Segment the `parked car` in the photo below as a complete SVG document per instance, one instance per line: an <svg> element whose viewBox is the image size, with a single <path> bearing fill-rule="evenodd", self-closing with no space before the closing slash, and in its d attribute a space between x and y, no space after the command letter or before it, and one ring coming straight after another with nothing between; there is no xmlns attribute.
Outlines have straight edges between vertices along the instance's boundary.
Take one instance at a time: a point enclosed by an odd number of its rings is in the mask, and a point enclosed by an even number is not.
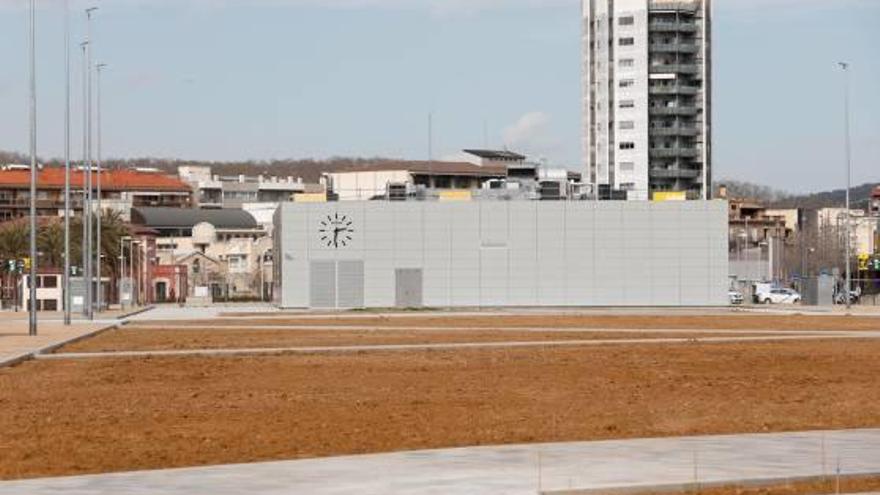
<svg viewBox="0 0 880 495"><path fill-rule="evenodd" d="M756 301L761 304L797 304L801 302L801 295L797 292L791 289L773 289L768 292L763 292L756 294Z"/></svg>
<svg viewBox="0 0 880 495"><path fill-rule="evenodd" d="M850 291L850 304L859 304L861 297L861 292L860 287L858 290L854 290ZM848 304L847 303L845 294L842 290L837 292L835 296L835 304L842 305Z"/></svg>
<svg viewBox="0 0 880 495"><path fill-rule="evenodd" d="M730 304L735 306L744 304L744 298L743 294L739 292L734 290L730 290L728 294Z"/></svg>

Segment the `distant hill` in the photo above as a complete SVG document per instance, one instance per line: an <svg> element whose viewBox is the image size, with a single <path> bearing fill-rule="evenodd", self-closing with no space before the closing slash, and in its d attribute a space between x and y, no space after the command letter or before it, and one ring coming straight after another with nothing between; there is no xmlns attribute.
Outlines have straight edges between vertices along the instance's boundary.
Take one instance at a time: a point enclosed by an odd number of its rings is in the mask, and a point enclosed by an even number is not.
<svg viewBox="0 0 880 495"><path fill-rule="evenodd" d="M844 207L846 194L844 189L798 195L792 194L765 186L748 182L731 180L718 181L716 191L722 185L727 187L728 197L735 198L752 199L775 208L811 208ZM868 183L854 187L851 191L851 203L853 208L860 209L867 209L873 189L880 184Z"/></svg>
<svg viewBox="0 0 880 495"><path fill-rule="evenodd" d="M773 207L784 208L793 208L797 207L810 208L839 207L844 207L846 200L846 193L845 189L840 189L831 191L795 196L789 196L773 203ZM869 183L853 187L851 191L851 202L852 208L859 209L868 209L870 198L873 190L879 184L873 183Z"/></svg>
<svg viewBox="0 0 880 495"><path fill-rule="evenodd" d="M103 162L103 166L108 169L130 168L141 167L158 169L170 174L177 174L178 167L184 165L211 166L213 174L224 176L251 175L271 175L275 176L301 178L308 183L317 183L323 173L353 169L386 163L398 163L404 160L382 157L362 158L335 157L324 160L305 159L297 160L248 161L226 162L200 161L154 158L116 159L108 159ZM19 153L0 151L0 164L29 164L29 157ZM40 159L40 163L57 166L63 165L63 160L56 158L51 159Z"/></svg>

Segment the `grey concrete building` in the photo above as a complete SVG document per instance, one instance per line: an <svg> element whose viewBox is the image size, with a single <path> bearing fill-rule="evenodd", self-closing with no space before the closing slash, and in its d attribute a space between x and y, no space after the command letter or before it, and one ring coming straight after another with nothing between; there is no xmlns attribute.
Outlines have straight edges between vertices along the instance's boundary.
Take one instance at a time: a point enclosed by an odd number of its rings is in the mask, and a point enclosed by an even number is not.
<svg viewBox="0 0 880 495"><path fill-rule="evenodd" d="M712 113L711 0L583 0L583 149L586 171L585 181L591 182L601 197L640 200L672 198L709 199L711 192L712 168Z"/></svg>
<svg viewBox="0 0 880 495"><path fill-rule="evenodd" d="M314 204L283 204L275 215L275 301L282 308L331 308L565 306L714 306L728 303L727 202L544 202L538 201L398 202L376 201Z"/></svg>

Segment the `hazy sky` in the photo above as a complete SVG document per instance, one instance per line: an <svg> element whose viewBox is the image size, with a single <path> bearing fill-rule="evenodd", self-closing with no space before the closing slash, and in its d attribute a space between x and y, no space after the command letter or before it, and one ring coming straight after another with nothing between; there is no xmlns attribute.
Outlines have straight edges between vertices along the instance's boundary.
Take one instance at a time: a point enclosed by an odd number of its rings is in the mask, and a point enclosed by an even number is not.
<svg viewBox="0 0 880 495"><path fill-rule="evenodd" d="M359 156L385 156L418 159L427 157L427 115L433 111L435 158L454 157L462 147L507 146L570 168L580 168L580 21L578 0L94 0L88 4L101 6L95 21L96 58L109 64L104 81L105 155L117 157L152 156L216 160ZM880 181L880 0L716 0L715 32L715 177L746 179L797 192L843 186L843 80L835 62L846 58L852 65L855 182ZM26 61L26 0L0 0L0 150L27 150ZM39 151L44 156L61 156L63 148L63 13L61 0L38 0ZM81 155L81 59L78 47L74 51L74 156ZM85 1L73 0L75 42L82 40Z"/></svg>

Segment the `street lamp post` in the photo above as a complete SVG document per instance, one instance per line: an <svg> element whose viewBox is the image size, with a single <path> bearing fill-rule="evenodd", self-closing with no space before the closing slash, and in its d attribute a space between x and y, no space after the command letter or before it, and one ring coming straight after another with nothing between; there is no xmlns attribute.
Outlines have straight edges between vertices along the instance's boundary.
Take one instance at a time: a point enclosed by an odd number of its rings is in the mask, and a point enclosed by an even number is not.
<svg viewBox="0 0 880 495"><path fill-rule="evenodd" d="M94 320L94 267L92 263L91 254L93 247L92 233L93 229L92 219L93 213L92 204L93 194L92 175L93 171L92 156L92 70L92 43L91 38L93 13L99 9L96 7L92 7L85 10L87 21L86 50L85 70L86 80L85 89L86 93L85 104L85 112L86 123L85 127L86 141L86 162L88 217L87 228L88 238L87 243L88 249L85 255L87 261L86 280L86 295L87 315L90 320Z"/></svg>
<svg viewBox="0 0 880 495"><path fill-rule="evenodd" d="M89 226L90 222L89 179L90 173L88 166L88 145L87 132L88 121L85 107L88 103L86 82L87 78L88 64L87 50L88 40L80 44L83 60L83 95L82 93L83 103L82 167L81 175L82 179L82 248L81 273L83 284L83 316L89 317L88 303L89 281L87 276L90 257Z"/></svg>
<svg viewBox="0 0 880 495"><path fill-rule="evenodd" d="M64 201L64 274L63 278L64 302L64 324L67 326L71 325L71 287L70 278L71 272L70 249L71 235L70 226L71 204L70 137L70 49L70 17L69 0L65 0L64 30L65 34L65 131L65 178Z"/></svg>
<svg viewBox="0 0 880 495"><path fill-rule="evenodd" d="M97 286L96 291L97 309L100 313L103 307L102 254L102 194L101 185L102 163L102 144L101 107L101 77L103 70L107 65L102 63L96 64L97 80L96 107L96 121L97 143L96 163L97 167L96 182L97 207L96 212L96 258Z"/></svg>
<svg viewBox="0 0 880 495"><path fill-rule="evenodd" d="M845 80L844 96L845 128L845 149L846 171L846 212L845 233L846 237L845 244L846 281L845 296L847 310L851 309L852 276L851 261L852 222L851 209L851 183L852 171L851 148L850 123L850 114L849 63L841 62L839 64L844 74Z"/></svg>
<svg viewBox="0 0 880 495"><path fill-rule="evenodd" d="M36 141L37 137L36 122L36 78L35 33L36 27L35 0L30 0L29 11L29 62L30 82L29 86L30 154L31 167L30 172L30 262L29 285L29 336L37 336L37 301L36 297L37 255L37 227L36 210L37 174Z"/></svg>

